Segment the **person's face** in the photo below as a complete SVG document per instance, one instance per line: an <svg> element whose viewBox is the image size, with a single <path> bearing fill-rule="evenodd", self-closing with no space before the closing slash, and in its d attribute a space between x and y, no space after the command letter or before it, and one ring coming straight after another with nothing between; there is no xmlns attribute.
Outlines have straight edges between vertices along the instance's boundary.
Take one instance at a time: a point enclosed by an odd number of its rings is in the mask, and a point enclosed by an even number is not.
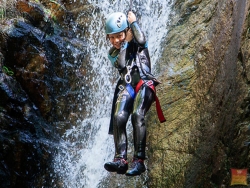
<svg viewBox="0 0 250 188"><path fill-rule="evenodd" d="M118 32L120 33L110 34L109 33L108 37L111 43L116 49L120 49L121 47L121 43L124 42L126 35L125 37L125 32Z"/></svg>

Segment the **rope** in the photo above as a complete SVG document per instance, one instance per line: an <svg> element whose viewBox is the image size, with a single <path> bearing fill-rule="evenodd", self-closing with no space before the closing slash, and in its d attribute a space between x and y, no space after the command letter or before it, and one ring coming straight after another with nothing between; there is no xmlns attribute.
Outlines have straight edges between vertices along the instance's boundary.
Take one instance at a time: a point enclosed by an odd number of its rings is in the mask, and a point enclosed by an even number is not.
<svg viewBox="0 0 250 188"><path fill-rule="evenodd" d="M130 0L129 12L130 11L132 11L132 0Z"/></svg>

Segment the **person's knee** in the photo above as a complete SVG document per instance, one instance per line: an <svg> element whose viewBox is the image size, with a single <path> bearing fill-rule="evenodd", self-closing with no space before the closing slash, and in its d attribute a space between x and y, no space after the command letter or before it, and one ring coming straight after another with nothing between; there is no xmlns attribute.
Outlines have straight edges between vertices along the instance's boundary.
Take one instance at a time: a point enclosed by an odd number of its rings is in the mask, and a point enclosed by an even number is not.
<svg viewBox="0 0 250 188"><path fill-rule="evenodd" d="M121 127L125 125L127 121L127 114L126 116L127 113L123 111L122 112L116 113L114 115L114 122L118 127L121 126Z"/></svg>
<svg viewBox="0 0 250 188"><path fill-rule="evenodd" d="M142 125L140 126L144 125L143 121L144 123L144 115L140 114L138 111L134 111L136 112L133 112L132 117L132 122L137 125Z"/></svg>

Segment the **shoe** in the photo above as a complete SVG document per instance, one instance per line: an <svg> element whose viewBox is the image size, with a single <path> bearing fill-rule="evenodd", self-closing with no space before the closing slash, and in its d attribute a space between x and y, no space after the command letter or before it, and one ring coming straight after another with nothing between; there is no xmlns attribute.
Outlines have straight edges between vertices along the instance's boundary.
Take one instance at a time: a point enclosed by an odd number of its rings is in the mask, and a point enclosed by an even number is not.
<svg viewBox="0 0 250 188"><path fill-rule="evenodd" d="M126 176L133 176L142 175L140 174L146 171L146 168L144 164L144 160L135 158L133 161L132 168L130 169L126 172Z"/></svg>
<svg viewBox="0 0 250 188"><path fill-rule="evenodd" d="M112 172L117 172L117 174L125 174L128 169L128 163L125 159L121 158L115 158L113 162L108 162L104 164L104 167L107 171Z"/></svg>

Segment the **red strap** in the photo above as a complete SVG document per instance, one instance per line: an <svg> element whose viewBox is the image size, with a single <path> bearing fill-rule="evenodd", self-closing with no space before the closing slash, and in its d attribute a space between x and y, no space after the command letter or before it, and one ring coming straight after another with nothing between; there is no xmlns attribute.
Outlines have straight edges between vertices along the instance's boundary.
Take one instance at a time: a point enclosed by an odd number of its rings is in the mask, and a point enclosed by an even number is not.
<svg viewBox="0 0 250 188"><path fill-rule="evenodd" d="M162 111L160 103L158 98L155 94L156 106L156 108L158 116L159 121L162 123L166 121L166 120Z"/></svg>
<svg viewBox="0 0 250 188"><path fill-rule="evenodd" d="M135 91L137 94L139 90L142 85L143 85L144 81L141 79L136 86Z"/></svg>
<svg viewBox="0 0 250 188"><path fill-rule="evenodd" d="M154 91L155 95L156 107L158 118L161 123L165 122L166 120L162 111L160 103L158 98L156 94L155 85L154 87L153 81L149 80L151 81L146 82L147 86L148 86ZM137 93L142 85L144 84L144 81L141 79L138 83L135 89L136 94Z"/></svg>

